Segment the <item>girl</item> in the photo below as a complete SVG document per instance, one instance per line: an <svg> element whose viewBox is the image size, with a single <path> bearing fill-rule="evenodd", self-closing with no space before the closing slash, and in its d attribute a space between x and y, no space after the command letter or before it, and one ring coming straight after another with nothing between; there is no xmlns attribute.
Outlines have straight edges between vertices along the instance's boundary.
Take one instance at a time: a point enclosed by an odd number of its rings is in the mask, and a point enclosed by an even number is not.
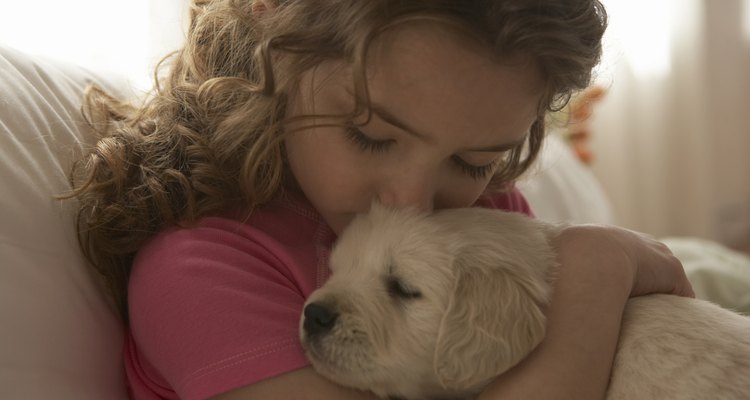
<svg viewBox="0 0 750 400"><path fill-rule="evenodd" d="M169 73L157 85L154 96L140 107L124 104L92 88L84 111L101 136L92 154L79 165L75 194L81 201L79 225L83 249L106 280L128 326L124 358L130 390L135 399L367 399L373 395L344 389L322 379L308 366L298 342L298 319L306 296L325 281L327 255L334 240L356 213L367 211L372 200L396 207L438 208L480 206L532 213L512 183L534 160L543 141L545 112L563 105L571 92L586 87L599 56L607 17L598 0L544 1L540 0L212 0L196 6L185 47L174 55ZM567 229L556 242L562 268L548 315L548 336L533 354L487 388L481 399L594 399L604 397L622 313L627 297L656 292L693 295L680 265L664 246L636 233L611 227L578 226Z"/></svg>

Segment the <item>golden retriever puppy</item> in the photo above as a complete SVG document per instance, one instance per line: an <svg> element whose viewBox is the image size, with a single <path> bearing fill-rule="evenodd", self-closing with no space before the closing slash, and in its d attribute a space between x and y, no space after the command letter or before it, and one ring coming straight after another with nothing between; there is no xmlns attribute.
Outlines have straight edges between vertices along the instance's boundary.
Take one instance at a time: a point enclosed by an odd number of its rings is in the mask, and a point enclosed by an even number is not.
<svg viewBox="0 0 750 400"><path fill-rule="evenodd" d="M343 385L373 392L379 396L412 399L473 399L486 384L524 358L544 337L545 319L543 310L549 299L556 263L550 240L560 229L519 214L478 208L446 210L430 214L373 206L369 214L358 216L340 237L329 259L333 277L308 298L300 323L301 342L314 368L321 374ZM701 300L653 294L628 301L607 399L750 400L750 319Z"/></svg>

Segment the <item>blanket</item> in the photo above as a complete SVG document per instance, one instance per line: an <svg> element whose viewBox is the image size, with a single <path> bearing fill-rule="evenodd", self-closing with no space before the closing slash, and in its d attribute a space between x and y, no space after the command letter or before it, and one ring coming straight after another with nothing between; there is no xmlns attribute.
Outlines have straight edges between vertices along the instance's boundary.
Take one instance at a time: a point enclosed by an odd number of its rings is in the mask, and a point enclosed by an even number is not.
<svg viewBox="0 0 750 400"><path fill-rule="evenodd" d="M661 240L668 245L675 255L682 262L688 277L694 289L697 298L705 299L721 306L750 316L750 256L733 250L713 241L688 237L668 237Z"/></svg>

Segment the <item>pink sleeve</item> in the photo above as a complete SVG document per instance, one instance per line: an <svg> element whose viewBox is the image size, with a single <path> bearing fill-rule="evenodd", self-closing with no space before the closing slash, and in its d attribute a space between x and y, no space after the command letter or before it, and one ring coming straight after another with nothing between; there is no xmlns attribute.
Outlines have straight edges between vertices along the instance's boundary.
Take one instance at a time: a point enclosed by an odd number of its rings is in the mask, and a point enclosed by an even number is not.
<svg viewBox="0 0 750 400"><path fill-rule="evenodd" d="M304 295L288 265L293 264L293 260L284 259L283 251L274 251L272 241L266 241L260 233L238 223L228 227L218 223L211 226L169 231L160 235L139 253L129 283L130 330L141 365L128 367L147 377L137 377L154 391L162 385L173 389L179 398L187 400L202 399L308 365L298 342L298 320L304 301Z"/></svg>
<svg viewBox="0 0 750 400"><path fill-rule="evenodd" d="M482 207L499 209L507 211L522 213L534 218L534 214L529 204L521 192L517 188L513 188L510 190L487 196L483 196L477 201L476 205Z"/></svg>

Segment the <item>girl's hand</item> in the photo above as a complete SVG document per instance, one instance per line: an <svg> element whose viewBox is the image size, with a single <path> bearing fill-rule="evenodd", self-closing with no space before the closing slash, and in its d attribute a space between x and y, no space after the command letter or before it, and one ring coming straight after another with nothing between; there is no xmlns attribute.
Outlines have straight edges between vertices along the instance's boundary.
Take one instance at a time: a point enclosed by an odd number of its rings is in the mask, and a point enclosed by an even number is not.
<svg viewBox="0 0 750 400"><path fill-rule="evenodd" d="M628 293L632 297L656 293L673 294L686 297L695 297L694 292L681 263L666 245L645 234L612 226L588 225L575 225L563 229L554 242L560 253L581 255L585 254L594 257L615 267L613 273L624 273L623 283L629 286Z"/></svg>

